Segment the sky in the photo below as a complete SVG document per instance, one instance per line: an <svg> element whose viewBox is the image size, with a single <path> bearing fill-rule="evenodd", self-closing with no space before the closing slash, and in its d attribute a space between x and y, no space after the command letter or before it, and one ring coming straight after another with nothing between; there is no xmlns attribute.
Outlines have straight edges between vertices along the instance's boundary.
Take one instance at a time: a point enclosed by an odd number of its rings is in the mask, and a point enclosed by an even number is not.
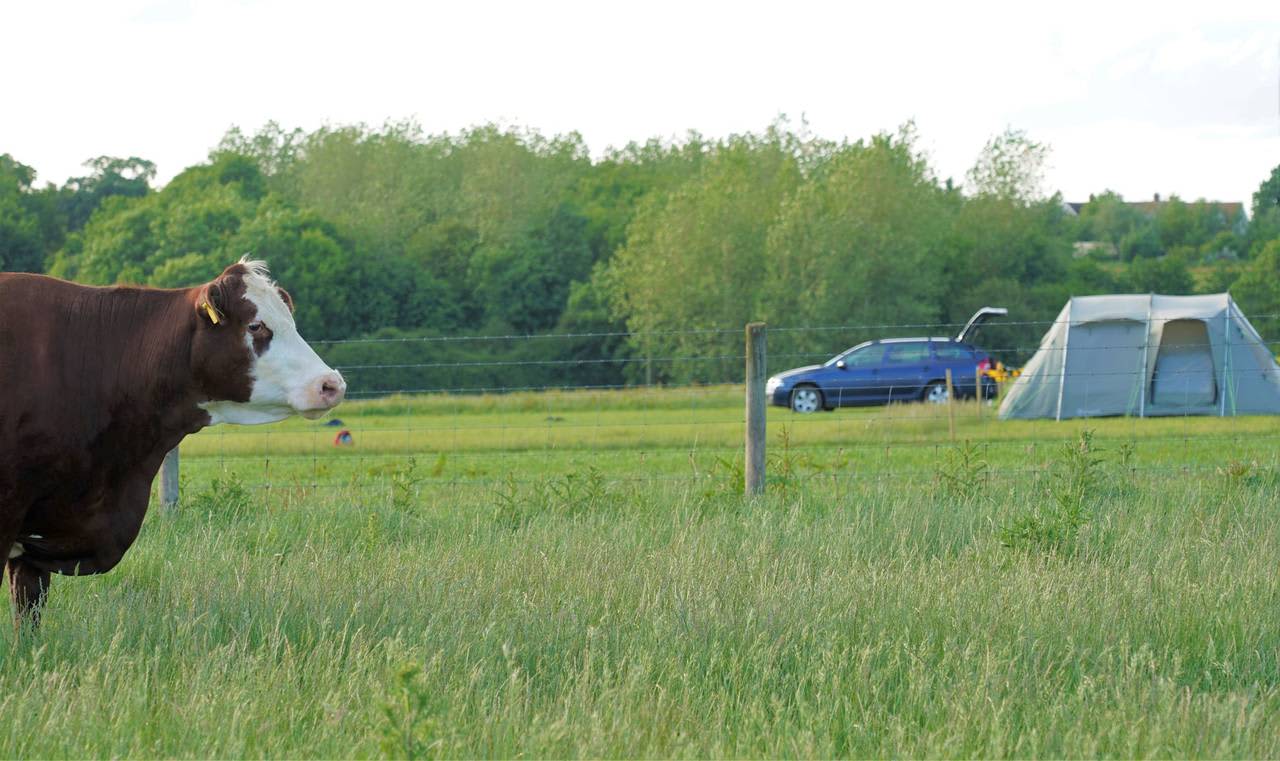
<svg viewBox="0 0 1280 761"><path fill-rule="evenodd" d="M1077 201L1108 188L1136 201L1160 195L1247 202L1280 160L1280 2L1037 3L609 1L583 2L393 2L381 0L102 0L82 2L0 0L0 151L36 169L41 184L84 174L83 161L99 155L138 156L156 162L161 183L201 160L233 124L250 133L272 119L288 129L415 119L427 132L451 132L488 122L582 135L593 153L649 138L678 139L692 129L710 137L762 130L782 113L824 138L857 140L913 120L937 176L961 181L988 139L1011 126L1050 148L1044 189Z"/></svg>

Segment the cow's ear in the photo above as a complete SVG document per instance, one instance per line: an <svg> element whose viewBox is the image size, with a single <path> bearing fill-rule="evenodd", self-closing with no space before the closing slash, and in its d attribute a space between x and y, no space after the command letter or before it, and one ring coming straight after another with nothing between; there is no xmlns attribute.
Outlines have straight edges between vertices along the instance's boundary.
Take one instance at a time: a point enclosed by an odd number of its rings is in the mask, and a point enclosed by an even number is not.
<svg viewBox="0 0 1280 761"><path fill-rule="evenodd" d="M225 313L227 308L226 300L227 296L227 288L224 276L204 286L199 293L196 303L197 316L202 319L214 325L219 325L226 321Z"/></svg>
<svg viewBox="0 0 1280 761"><path fill-rule="evenodd" d="M289 293L281 287L277 287L277 290L281 298L288 308L291 313L295 312L295 308L293 300Z"/></svg>

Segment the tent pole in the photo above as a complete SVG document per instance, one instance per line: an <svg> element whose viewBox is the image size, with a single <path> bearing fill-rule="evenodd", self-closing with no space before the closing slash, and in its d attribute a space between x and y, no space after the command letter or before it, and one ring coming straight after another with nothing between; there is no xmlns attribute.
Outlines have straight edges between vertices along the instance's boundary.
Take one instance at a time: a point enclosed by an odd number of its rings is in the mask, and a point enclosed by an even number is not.
<svg viewBox="0 0 1280 761"><path fill-rule="evenodd" d="M1062 408L1065 385L1066 370L1069 342L1072 309L1074 298L1072 298L1068 304L1066 312L1066 328L1063 340L1063 354L1060 373L1060 379L1059 392L1056 410L1056 420L1061 422L1062 416Z"/></svg>
<svg viewBox="0 0 1280 761"><path fill-rule="evenodd" d="M1220 398L1220 417L1225 417L1225 405L1229 382L1228 373L1230 358L1230 347L1229 342L1232 307L1232 299L1228 293L1226 314L1224 316L1224 332L1221 393Z"/></svg>
<svg viewBox="0 0 1280 761"><path fill-rule="evenodd" d="M1152 302L1155 295L1148 293L1148 307L1146 317L1146 329L1142 357L1142 364L1138 379L1140 386L1140 393L1139 418L1145 418L1145 395L1147 388L1147 374L1149 358L1149 346L1152 327Z"/></svg>

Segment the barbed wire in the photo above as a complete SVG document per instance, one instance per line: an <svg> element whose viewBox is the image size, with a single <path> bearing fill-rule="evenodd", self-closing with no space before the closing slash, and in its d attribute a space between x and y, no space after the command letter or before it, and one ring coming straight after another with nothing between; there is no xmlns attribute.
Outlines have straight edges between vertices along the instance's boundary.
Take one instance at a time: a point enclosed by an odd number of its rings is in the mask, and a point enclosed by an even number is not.
<svg viewBox="0 0 1280 761"><path fill-rule="evenodd" d="M828 470L814 470L790 475L783 479L774 477L774 485L783 480L790 482L849 482L870 481L883 482L925 478L936 480L942 476L937 468L875 469L852 467L847 473ZM504 476L483 478L467 477L444 477L425 480L421 485L427 488L487 487L544 487L549 481L544 478L521 478ZM671 485L713 485L723 480L724 472L708 472L698 474L655 474L639 476L606 476L601 479L603 484L616 485L665 483ZM1178 465L1117 465L1118 469L1132 476L1182 475L1199 477L1208 474L1218 475L1225 472L1222 464L1182 464ZM328 489L360 492L372 487L368 484L356 484L354 478L336 478L328 482L296 480L267 481L245 484L249 487L264 490ZM982 471L984 481L1014 478L1023 479L1047 474L1051 463L1038 466L1008 468L988 467ZM388 488L386 483L379 482L371 486L378 489ZM731 489L725 488L725 493L734 493ZM1100 491L1105 493L1107 489L1101 486Z"/></svg>
<svg viewBox="0 0 1280 761"><path fill-rule="evenodd" d="M200 472L235 472L253 489L388 489L414 456L440 458L436 467L417 465L416 489L544 483L560 470L600 461L606 484L673 483L706 485L741 460L742 382L575 382L573 368L659 366L718 367L744 362L747 354L737 351L664 351L653 356L505 357L417 361L360 361L359 345L498 341L543 342L556 339L686 337L706 339L708 347L724 346L727 335L741 341L742 327L637 332L623 331L522 335L395 337L316 341L322 345L348 345L349 364L336 364L352 382L347 395L359 405L342 429L359 440L354 449L330 447L326 439L339 431L329 424L303 428L220 428L205 435L188 453L204 465ZM1078 427L1061 428L1049 418L1006 429L990 403L940 404L907 409L883 400L920 396L922 384L894 379L895 364L878 365L882 377L853 389L834 390L830 400L845 408L852 401L879 408L855 413L795 415L768 424L783 427L787 450L824 463L799 473L799 477L875 482L938 477L937 458L957 444L954 421L964 424L960 437L991 457L984 477L997 478L1044 474L1057 447L1076 436ZM1001 343L960 359L931 356L895 366L964 367L951 381L957 395L976 397L979 358L985 355L1040 352L1055 360L1051 375L1058 382L1082 382L1086 408L1096 386L1149 385L1150 394L1189 408L1209 394L1217 405L1231 383L1249 375L1271 378L1275 366L1225 372L1218 367L1224 346L1273 345L1242 325L1243 336L1231 330L1225 342L1108 341L1102 346ZM1280 421L1201 424L1192 421L1214 419L1175 409L1163 419L1176 422L1169 430L1138 429L1138 422L1100 435L1099 440L1129 442L1141 449L1143 462L1124 468L1134 474L1215 472L1232 454L1257 458L1280 442ZM962 323L885 323L857 325L769 327L783 350L766 355L771 369L819 361L829 366L843 353L792 350L788 344L803 334L917 330L936 333ZM1146 351L1147 361L1128 367L1083 368L1074 358ZM504 369L553 367L565 382L500 383ZM1214 359L1210 364L1169 368L1159 360L1160 351L1169 349ZM983 327L1049 326L1078 320L992 321ZM661 472L638 475L633 471L648 467L648 457L662 463ZM674 473L672 463L687 456L690 472ZM492 369L495 383L474 371ZM462 397L493 398L473 405ZM1147 324L1186 319L1156 317ZM782 394L768 400L787 406ZM778 446L771 429L767 444ZM1090 415L1075 418L1087 427Z"/></svg>
<svg viewBox="0 0 1280 761"><path fill-rule="evenodd" d="M599 451L616 452L629 450L714 453L737 452L742 448L738 445L706 443L696 445L653 442L646 442L640 445L620 444L616 446L544 447L478 448L458 451L445 448L397 448L385 447L376 452L335 450L341 457L350 459L396 457L411 453L435 455L443 453L455 458L486 457L496 454L543 458L548 448L563 452L582 452ZM907 439L854 440L799 442L795 444L809 449L870 450L898 449L917 450L950 448L956 441L923 441ZM1194 442L1207 445L1241 442L1246 432L1225 435L1184 432L1180 434L1154 435L1102 435L1102 440L1134 440L1157 445ZM1073 437L1065 434L1055 439L1035 438L969 439L970 444L986 448L1021 449L1054 446ZM308 461L313 460L313 453L278 454L243 453L220 455L223 460L262 463ZM361 434L452 431L452 428L416 428L412 429L361 429ZM1248 443L1280 442L1280 429L1273 433L1248 432ZM540 427L510 426L510 430L532 430ZM468 428L463 430L486 430Z"/></svg>
<svg viewBox="0 0 1280 761"><path fill-rule="evenodd" d="M743 326L729 327L699 327L653 330L624 330L546 333L516 333L450 336L411 336L308 339L309 343L328 345L398 343L445 343L491 341L542 341L593 338L635 338L686 335L743 335ZM768 325L768 331L775 333L805 333L845 331L850 332L891 330L944 330L964 327L968 322L934 322L895 323L887 322L812 326L783 325ZM1084 320L1079 318L1035 320L1016 320L990 319L979 324L974 331L990 328L1050 326L1062 324L1085 324L1103 322L1161 323L1188 320L1204 320L1200 317L1175 316L1163 317L1153 316L1140 318L1114 316ZM1280 318L1280 313L1264 313L1247 316L1248 322ZM919 336L923 338L949 338L945 336Z"/></svg>

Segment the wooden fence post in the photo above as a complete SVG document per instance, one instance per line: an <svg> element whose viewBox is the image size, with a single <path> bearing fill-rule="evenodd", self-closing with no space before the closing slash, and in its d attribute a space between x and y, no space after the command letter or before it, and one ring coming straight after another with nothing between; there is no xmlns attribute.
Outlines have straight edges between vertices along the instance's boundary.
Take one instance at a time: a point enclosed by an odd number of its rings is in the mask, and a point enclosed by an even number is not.
<svg viewBox="0 0 1280 761"><path fill-rule="evenodd" d="M766 455L766 407L767 401L765 393L766 373L766 324L759 322L746 324L745 335L746 357L745 367L746 407L745 451L745 495L749 497L763 493L765 485Z"/></svg>
<svg viewBox="0 0 1280 761"><path fill-rule="evenodd" d="M982 412L982 407L984 402L983 391L983 373L980 366L975 368L975 397L977 404L975 417L981 420Z"/></svg>
<svg viewBox="0 0 1280 761"><path fill-rule="evenodd" d="M947 406L949 422L949 429L950 439L954 444L955 438L955 392L952 375L952 371L948 368L945 373L947 392Z"/></svg>
<svg viewBox="0 0 1280 761"><path fill-rule="evenodd" d="M178 501L179 493L179 447L175 447L166 454L162 464L160 491L162 505L166 508L172 509Z"/></svg>

